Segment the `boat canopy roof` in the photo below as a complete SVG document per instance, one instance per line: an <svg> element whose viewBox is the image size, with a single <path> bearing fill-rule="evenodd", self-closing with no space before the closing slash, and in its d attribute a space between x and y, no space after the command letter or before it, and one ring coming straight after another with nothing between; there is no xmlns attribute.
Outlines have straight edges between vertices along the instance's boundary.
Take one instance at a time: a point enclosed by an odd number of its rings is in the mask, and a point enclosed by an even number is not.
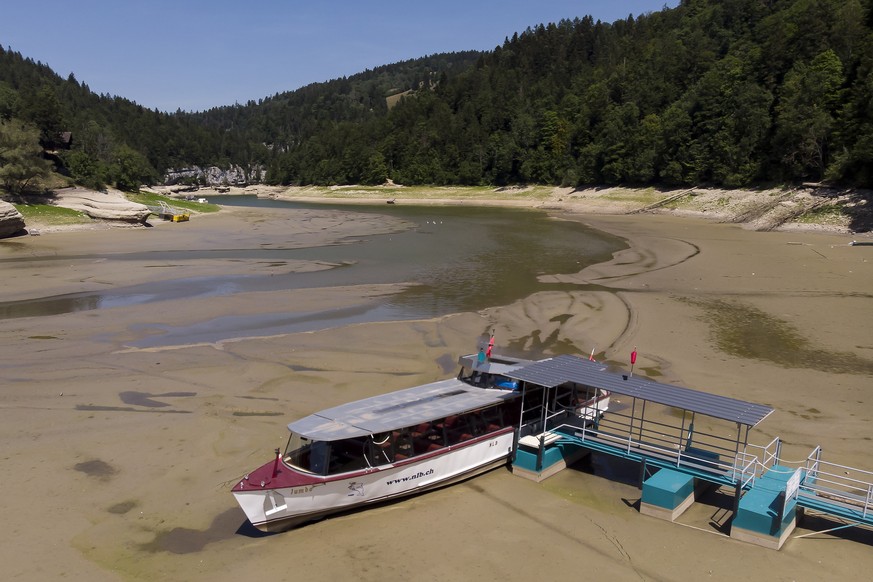
<svg viewBox="0 0 873 582"><path fill-rule="evenodd" d="M771 407L695 390L656 382L648 379L615 372L606 365L575 356L563 355L539 361L506 373L510 378L549 388L568 382L572 382L676 408L754 427L774 411Z"/></svg>
<svg viewBox="0 0 873 582"><path fill-rule="evenodd" d="M289 430L311 440L332 441L370 435L416 425L496 404L515 395L512 391L475 387L454 378L388 393L326 409L288 424Z"/></svg>

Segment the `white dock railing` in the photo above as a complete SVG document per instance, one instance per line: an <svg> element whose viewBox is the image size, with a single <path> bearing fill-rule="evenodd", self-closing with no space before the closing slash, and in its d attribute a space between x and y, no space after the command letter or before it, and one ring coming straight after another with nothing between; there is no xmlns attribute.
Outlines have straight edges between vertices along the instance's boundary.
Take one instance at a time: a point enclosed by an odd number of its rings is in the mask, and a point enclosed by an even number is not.
<svg viewBox="0 0 873 582"><path fill-rule="evenodd" d="M724 462L715 454L713 459L701 456L700 451L685 451L677 445L669 447L635 439L632 432L626 435L617 435L602 431L591 426L583 427L567 424L563 424L552 429L569 436L569 440L578 439L583 443L588 442L597 443L611 447L621 451L628 456L635 455L655 461L665 462L679 469L692 470L707 474L718 480L728 480L734 483L741 483L744 488L754 483L760 462L758 456L750 453L741 452L736 455L732 462Z"/></svg>
<svg viewBox="0 0 873 582"><path fill-rule="evenodd" d="M814 496L826 502L835 502L847 508L860 512L863 518L873 517L873 472L821 460L822 451L820 447L816 447L808 457L806 463L804 476L800 485L800 493Z"/></svg>

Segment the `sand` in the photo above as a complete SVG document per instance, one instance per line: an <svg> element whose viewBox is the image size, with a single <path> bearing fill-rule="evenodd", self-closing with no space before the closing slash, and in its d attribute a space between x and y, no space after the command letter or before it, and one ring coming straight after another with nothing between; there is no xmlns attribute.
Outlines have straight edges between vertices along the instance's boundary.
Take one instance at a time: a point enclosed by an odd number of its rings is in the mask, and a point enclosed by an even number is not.
<svg viewBox="0 0 873 582"><path fill-rule="evenodd" d="M754 233L735 226L668 216L561 215L627 238L631 246L608 263L552 279L598 284L601 290L540 293L511 305L424 321L365 324L339 329L160 350L133 350L125 344L144 333L137 324L199 321L225 313L264 313L356 305L393 290L390 286L248 294L207 301L181 300L154 306L117 307L48 317L0 320L0 435L7 490L0 503L6 526L0 540L0 558L6 579L175 580L235 579L380 580L563 579L596 576L614 580L731 580L851 580L873 565L871 532L857 529L790 540L780 553L724 538L725 496L696 505L674 525L638 514L635 468L616 467L614 481L571 468L538 485L499 470L464 483L397 503L331 519L276 536L254 537L228 490L241 474L265 461L286 439L285 424L295 418L341 402L444 377L454 372L443 363L471 349L471 339L494 327L501 342L531 347L547 335L579 347L597 346L598 357L622 364L636 345L638 373L656 374L657 379L774 406L777 410L752 435L760 444L780 435L786 442L785 453L801 459L820 443L831 461L872 470L873 403L871 399L873 250L849 246L847 236L809 232ZM381 231L399 225L347 220L343 213L313 210L292 230L266 210L235 210L152 228L62 232L0 242L0 258L39 257L38 261L3 262L5 300L90 290L163 277L325 268L311 264L265 265L252 261L206 261L160 265L88 256L98 252L180 248L300 246ZM750 320L774 329L773 350L741 345L736 336ZM834 527L834 523L811 520L807 525Z"/></svg>

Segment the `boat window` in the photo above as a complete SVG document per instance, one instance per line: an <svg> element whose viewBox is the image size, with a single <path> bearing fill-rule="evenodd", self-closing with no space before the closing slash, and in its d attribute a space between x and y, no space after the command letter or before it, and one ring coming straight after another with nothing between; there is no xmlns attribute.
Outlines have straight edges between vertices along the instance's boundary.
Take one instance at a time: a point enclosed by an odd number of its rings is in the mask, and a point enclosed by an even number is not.
<svg viewBox="0 0 873 582"><path fill-rule="evenodd" d="M283 459L289 465L295 468L308 472L320 475L324 475L327 469L329 449L329 443L322 441L313 441L301 435L292 433L287 446Z"/></svg>
<svg viewBox="0 0 873 582"><path fill-rule="evenodd" d="M491 380L491 374L486 373L475 370L476 369L463 368L459 374L459 379L468 384L479 387L486 387Z"/></svg>
<svg viewBox="0 0 873 582"><path fill-rule="evenodd" d="M368 467L364 454L369 442L369 437L358 437L331 442L330 450L331 454L328 472L329 475L361 470Z"/></svg>
<svg viewBox="0 0 873 582"><path fill-rule="evenodd" d="M439 450L445 446L444 434L441 426L442 420L422 423L411 429L411 434L413 438L414 454L424 454Z"/></svg>
<svg viewBox="0 0 873 582"><path fill-rule="evenodd" d="M489 433L494 432L505 426L504 424L503 413L504 406L496 406L483 410L480 414L483 425L484 432Z"/></svg>
<svg viewBox="0 0 873 582"><path fill-rule="evenodd" d="M392 434L390 433L380 433L372 435L368 441L367 460L370 466L377 466L392 463L394 462L393 441Z"/></svg>
<svg viewBox="0 0 873 582"><path fill-rule="evenodd" d="M460 415L447 417L445 423L444 427L446 443L452 445L472 439L474 435L470 413Z"/></svg>
<svg viewBox="0 0 873 582"><path fill-rule="evenodd" d="M413 446L413 440L409 429L404 429L393 431L394 451L394 455L395 461L406 459L414 455Z"/></svg>

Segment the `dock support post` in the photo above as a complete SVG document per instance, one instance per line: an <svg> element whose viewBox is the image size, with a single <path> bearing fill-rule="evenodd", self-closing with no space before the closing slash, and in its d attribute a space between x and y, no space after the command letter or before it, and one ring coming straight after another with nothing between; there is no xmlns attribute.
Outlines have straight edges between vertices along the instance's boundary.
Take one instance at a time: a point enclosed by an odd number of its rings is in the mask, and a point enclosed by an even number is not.
<svg viewBox="0 0 873 582"><path fill-rule="evenodd" d="M646 467L646 459L644 456L641 463L641 468L640 473L638 489L642 490L645 479Z"/></svg>
<svg viewBox="0 0 873 582"><path fill-rule="evenodd" d="M735 496L733 506L733 515L736 515L739 509L740 500L742 493L742 481L740 480L735 483Z"/></svg>

